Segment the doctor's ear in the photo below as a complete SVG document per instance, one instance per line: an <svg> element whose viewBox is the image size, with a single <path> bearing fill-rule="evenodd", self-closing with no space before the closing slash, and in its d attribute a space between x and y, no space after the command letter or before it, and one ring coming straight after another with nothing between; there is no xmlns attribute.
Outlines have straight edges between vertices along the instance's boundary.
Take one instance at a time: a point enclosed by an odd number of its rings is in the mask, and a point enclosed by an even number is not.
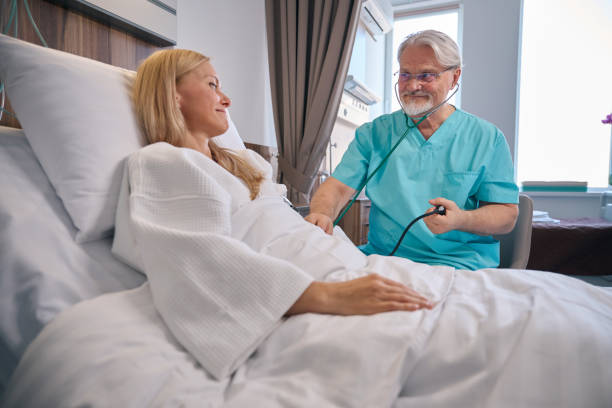
<svg viewBox="0 0 612 408"><path fill-rule="evenodd" d="M459 68L456 68L454 73L453 75L453 79L455 82L455 87L458 83L461 75L462 70L461 67L457 67Z"/></svg>

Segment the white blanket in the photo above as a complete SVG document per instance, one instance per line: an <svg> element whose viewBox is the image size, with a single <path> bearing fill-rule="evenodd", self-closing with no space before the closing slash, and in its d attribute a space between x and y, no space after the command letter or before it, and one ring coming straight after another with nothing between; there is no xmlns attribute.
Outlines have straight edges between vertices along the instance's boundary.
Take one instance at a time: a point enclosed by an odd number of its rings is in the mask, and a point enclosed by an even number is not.
<svg viewBox="0 0 612 408"><path fill-rule="evenodd" d="M464 406L513 407L551 406L558 407L612 407L612 364L612 293L567 277L545 272L509 270L457 271L447 267L432 267L397 258L363 255L338 231L333 237L306 223L282 201L271 182L264 186L261 197L251 202L243 185L202 155L164 145L153 145L131 158L129 170L129 202L124 215L131 230L121 232L122 257L142 267L150 282L136 290L107 295L75 306L49 324L26 352L9 386L6 406L146 406L311 407ZM311 280L343 280L374 272L403 282L438 302L433 310L347 317L307 314L279 320Z"/></svg>

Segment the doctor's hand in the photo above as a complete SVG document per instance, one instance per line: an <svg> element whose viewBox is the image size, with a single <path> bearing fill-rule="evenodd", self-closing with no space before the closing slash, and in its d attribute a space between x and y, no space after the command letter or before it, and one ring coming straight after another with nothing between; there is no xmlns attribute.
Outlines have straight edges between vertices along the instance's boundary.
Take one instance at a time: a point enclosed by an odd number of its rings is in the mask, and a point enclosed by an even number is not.
<svg viewBox="0 0 612 408"><path fill-rule="evenodd" d="M427 212L430 212L434 210L436 206L441 205L446 209L446 215L434 214L424 218L422 219L431 232L435 234L441 234L453 230L460 229L463 223L463 221L466 212L458 207L455 202L441 197L439 197L428 201L435 207L428 208Z"/></svg>
<svg viewBox="0 0 612 408"><path fill-rule="evenodd" d="M321 228L326 234L333 235L333 220L328 216L324 214L314 212L316 213L311 213L305 217L305 220Z"/></svg>
<svg viewBox="0 0 612 408"><path fill-rule="evenodd" d="M287 315L306 313L316 313L342 315L368 315L392 311L413 311L425 308L430 309L434 306L427 298L406 286L400 283L376 274L372 274L352 280L341 282L313 282L288 311Z"/></svg>

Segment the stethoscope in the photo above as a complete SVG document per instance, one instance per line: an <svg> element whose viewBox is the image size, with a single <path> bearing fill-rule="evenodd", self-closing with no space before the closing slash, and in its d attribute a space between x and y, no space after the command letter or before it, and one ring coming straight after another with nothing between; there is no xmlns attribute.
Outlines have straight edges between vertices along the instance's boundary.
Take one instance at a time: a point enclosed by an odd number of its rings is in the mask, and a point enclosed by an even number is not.
<svg viewBox="0 0 612 408"><path fill-rule="evenodd" d="M457 82L455 85L455 90L446 98L443 101L432 108L420 113L421 114L425 113L423 116L409 115L405 106L399 95L398 91L399 81L396 81L394 88L395 94L405 116L406 122L406 129L402 135L376 168L361 184L350 202L336 220L334 221L333 226L336 226L357 199L363 189L370 180L378 171L407 135L410 130L418 126L426 119L440 108L457 93L459 87ZM409 223L403 232L395 247L389 256L393 255L399 247L404 237L411 226L419 220L428 216L435 214L445 215L446 211L444 207L440 205L433 210L417 217ZM416 123L412 122L416 119Z"/></svg>

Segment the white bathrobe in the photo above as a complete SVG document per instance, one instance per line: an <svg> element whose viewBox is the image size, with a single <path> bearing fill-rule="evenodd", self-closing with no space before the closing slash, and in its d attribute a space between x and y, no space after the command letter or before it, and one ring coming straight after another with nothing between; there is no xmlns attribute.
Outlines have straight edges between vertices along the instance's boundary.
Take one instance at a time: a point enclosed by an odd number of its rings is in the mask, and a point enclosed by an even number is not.
<svg viewBox="0 0 612 408"><path fill-rule="evenodd" d="M129 158L121 192L113 252L134 267L147 275L157 309L178 339L212 375L218 378L225 377L246 359L263 338L277 325L283 315L314 279L291 263L253 251L249 246L234 237L232 219L235 213L249 203L249 191L239 180L207 157L191 149L177 148L165 143L157 143L146 147ZM280 201L282 192L270 183L269 179L262 187L262 198L269 195ZM257 154L245 150L242 154L257 160Z"/></svg>

